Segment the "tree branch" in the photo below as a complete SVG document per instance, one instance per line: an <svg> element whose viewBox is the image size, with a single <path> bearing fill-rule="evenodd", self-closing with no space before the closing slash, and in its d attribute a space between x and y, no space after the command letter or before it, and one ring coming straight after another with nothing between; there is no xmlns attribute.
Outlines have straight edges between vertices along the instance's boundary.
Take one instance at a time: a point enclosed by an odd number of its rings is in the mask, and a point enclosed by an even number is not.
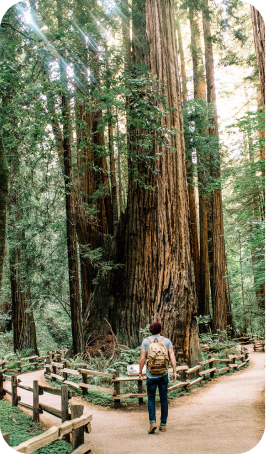
<svg viewBox="0 0 266 454"><path fill-rule="evenodd" d="M1 25L0 26L4 28L8 26L12 28L15 31L19 33L28 39L29 39L35 42L40 43L43 41L41 40L36 40L32 38L26 34L19 30L15 28L12 24L5 22L1 22Z"/></svg>

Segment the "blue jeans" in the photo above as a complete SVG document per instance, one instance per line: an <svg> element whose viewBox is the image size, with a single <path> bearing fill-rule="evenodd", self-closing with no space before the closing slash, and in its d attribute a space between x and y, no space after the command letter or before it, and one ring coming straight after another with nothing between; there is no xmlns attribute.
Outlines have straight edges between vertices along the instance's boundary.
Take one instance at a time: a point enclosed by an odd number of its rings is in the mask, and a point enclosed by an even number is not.
<svg viewBox="0 0 266 454"><path fill-rule="evenodd" d="M148 407L150 423L156 422L155 405L155 399L156 389L158 385L160 398L161 408L161 425L166 425L167 418L168 414L168 401L167 397L168 379L168 374L157 378L151 378L147 377L147 387L148 403Z"/></svg>

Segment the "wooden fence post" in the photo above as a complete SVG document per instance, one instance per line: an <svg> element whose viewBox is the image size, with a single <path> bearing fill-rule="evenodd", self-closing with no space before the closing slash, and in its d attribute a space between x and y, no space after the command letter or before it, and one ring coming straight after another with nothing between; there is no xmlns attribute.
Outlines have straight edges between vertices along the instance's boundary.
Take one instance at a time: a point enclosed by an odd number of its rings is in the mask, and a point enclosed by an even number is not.
<svg viewBox="0 0 266 454"><path fill-rule="evenodd" d="M143 393L143 384L142 380L138 380L138 393L141 394ZM139 397L139 405L140 405L144 404L143 397Z"/></svg>
<svg viewBox="0 0 266 454"><path fill-rule="evenodd" d="M87 374L82 374L82 382L85 384L87 384ZM88 389L86 388L82 388L82 392L84 396L85 395L88 393ZM82 367L83 369L87 369L87 365L83 365Z"/></svg>
<svg viewBox="0 0 266 454"><path fill-rule="evenodd" d="M180 378L182 382L186 382L187 381L187 377L186 370L181 370L183 371L177 372L180 374ZM184 361L181 365L181 366L185 366L185 365Z"/></svg>
<svg viewBox="0 0 266 454"><path fill-rule="evenodd" d="M22 367L21 360L20 356L18 356L19 364L19 369L20 369L19 373L23 372L22 371Z"/></svg>
<svg viewBox="0 0 266 454"><path fill-rule="evenodd" d="M0 372L0 399L1 401L4 397L4 396L6 393L3 387L3 383L5 380L3 376L3 372L1 370Z"/></svg>
<svg viewBox="0 0 266 454"><path fill-rule="evenodd" d="M52 365L52 373L55 374L56 374L56 366L54 365ZM51 380L56 381L56 378L54 377L51 378L53 379Z"/></svg>
<svg viewBox="0 0 266 454"><path fill-rule="evenodd" d="M12 398L12 406L16 406L18 405L18 401L20 400L18 396L17 395L17 384L18 384L17 380L17 376L15 375L14 374L11 378L11 382Z"/></svg>
<svg viewBox="0 0 266 454"><path fill-rule="evenodd" d="M33 382L33 421L35 422L39 422L39 389L38 382L39 381L35 380Z"/></svg>
<svg viewBox="0 0 266 454"><path fill-rule="evenodd" d="M72 434L72 449L74 450L76 449L83 444L84 444L84 427L80 427L80 428L73 431ZM83 411L84 407L83 405L71 405L71 419L74 419L79 417L83 415Z"/></svg>
<svg viewBox="0 0 266 454"><path fill-rule="evenodd" d="M68 376L69 375L65 372L63 372L63 376L64 380L67 380ZM63 364L64 368L67 368L67 361L63 361Z"/></svg>
<svg viewBox="0 0 266 454"><path fill-rule="evenodd" d="M120 382L114 382L114 395L120 395ZM115 399L114 402L114 406L115 408L120 406L120 399ZM119 371L115 371L115 376L116 378L119 377Z"/></svg>
<svg viewBox="0 0 266 454"><path fill-rule="evenodd" d="M69 419L68 406L68 385L61 385L61 405L62 423L63 423ZM65 441L70 442L70 435L68 434L64 437Z"/></svg>
<svg viewBox="0 0 266 454"><path fill-rule="evenodd" d="M209 362L209 369L213 368L213 364L214 364L213 362ZM210 373L210 378L214 378L214 375L215 371L211 372ZM212 358L212 354L208 354L208 359L211 359Z"/></svg>

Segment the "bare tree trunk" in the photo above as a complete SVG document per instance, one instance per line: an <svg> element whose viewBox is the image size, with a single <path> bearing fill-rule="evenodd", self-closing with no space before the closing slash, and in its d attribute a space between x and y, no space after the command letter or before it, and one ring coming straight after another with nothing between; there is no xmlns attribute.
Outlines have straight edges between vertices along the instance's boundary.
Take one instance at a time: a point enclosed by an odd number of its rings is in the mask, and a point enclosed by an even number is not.
<svg viewBox="0 0 266 454"><path fill-rule="evenodd" d="M192 152L189 157L187 155L187 164L186 164L188 183L189 202L190 212L190 229L191 235L192 253L194 265L194 269L196 285L197 296L199 299L200 291L200 254L199 249L198 226L198 218L196 204L196 189L194 183L193 167L192 158ZM182 92L183 104L187 101L187 82L185 62L182 39L180 24L177 19L178 43L178 47L180 58L181 68L182 88Z"/></svg>
<svg viewBox="0 0 266 454"><path fill-rule="evenodd" d="M178 49L180 57L181 80L182 94L183 101L187 101L187 80L185 62L184 52L183 47L183 43L179 19L177 19L176 26L177 26L178 38Z"/></svg>
<svg viewBox="0 0 266 454"><path fill-rule="evenodd" d="M9 174L9 170L4 148L3 144L1 130L0 133L0 292L1 290L2 279L3 273L3 269L5 256L6 234L7 208L8 188Z"/></svg>
<svg viewBox="0 0 266 454"><path fill-rule="evenodd" d="M199 314L204 315L209 315L209 264L208 241L208 225L207 206L208 202L205 190L206 183L204 174L201 168L201 150L197 149L198 173L198 180L200 185L199 190L199 213L200 235L200 281L199 304ZM206 102L206 87L204 69L202 58L201 42L198 19L191 7L189 11L189 16L191 28L191 45L193 65L194 95L194 99L202 99ZM208 131L201 131L202 134L208 135Z"/></svg>
<svg viewBox="0 0 266 454"><path fill-rule="evenodd" d="M136 344L141 340L139 329L152 321L154 316L162 321L164 334L171 338L177 353L181 352L182 357L192 363L198 361L200 354L197 321L196 322L197 306L193 264L190 247L189 222L189 209L184 139L182 135L178 134L171 138L171 146L176 152L163 149L156 163L160 174L149 172L146 182L155 190L144 189L131 175L129 180L128 207L121 220L116 238L116 262L126 265L118 273L114 272L110 281L106 280L105 293L95 293L91 311L91 329L99 324L104 316L110 320L113 328L120 341ZM165 84L164 92L167 105L171 110L163 121L169 129L176 128L183 131L181 102L180 98L173 2L168 0L146 0L145 10L139 1L139 9L146 13L142 18L138 17L140 28L137 45L133 45L135 57L140 59L142 63L149 62L152 77L157 76L159 83ZM146 28L147 43L141 41L140 32ZM154 155L160 150L154 139ZM139 172L148 171L140 166ZM136 151L141 152L140 145Z"/></svg>
<svg viewBox="0 0 266 454"><path fill-rule="evenodd" d="M263 19L260 13L254 6L250 5L251 11L251 18L253 29L253 33L254 43L258 66L260 82L261 92L261 104L265 106L265 24Z"/></svg>
<svg viewBox="0 0 266 454"><path fill-rule="evenodd" d="M121 167L121 158L120 145L118 140L117 142L117 149L118 157L117 155L118 173L118 182L119 200L119 212L120 216L123 211L123 205L122 190L122 186ZM119 128L118 115L118 111L116 111L117 117L117 136L119 136Z"/></svg>
<svg viewBox="0 0 266 454"><path fill-rule="evenodd" d="M261 102L260 110L265 109L266 101L266 33L265 22L262 15L256 7L250 4L251 12L251 19L253 28L253 32L254 42L258 65L260 82ZM266 144L260 148L260 156L261 160L266 160ZM266 192L265 187L263 192L264 204L264 218L266 218ZM266 177L266 168L265 166L262 173L264 180ZM260 133L262 139L266 136L264 131Z"/></svg>
<svg viewBox="0 0 266 454"><path fill-rule="evenodd" d="M79 277L78 256L76 232L75 205L75 199L73 185L72 152L71 147L71 124L69 100L67 90L67 76L65 67L60 59L60 77L62 88L61 98L62 102L61 107L64 120L63 127L63 143L65 194L66 208L67 243L68 253L69 288L70 292L71 322L72 331L73 349L74 355L84 351L84 346L83 327L79 283ZM57 0L57 6L58 28L62 30L62 23L63 15L62 4Z"/></svg>
<svg viewBox="0 0 266 454"><path fill-rule="evenodd" d="M10 250L9 254L10 266L11 297L12 301L12 314L13 336L13 344L14 352L30 349L35 354L39 354L37 346L36 329L33 311L31 305L30 291L25 289L29 287L29 283L22 279L21 269L23 265L23 252L21 248L21 245L25 239L25 232L24 232L18 236L16 229L10 226L10 233L16 237L16 246ZM16 194L13 194L8 207L19 204ZM17 221L19 216L17 213Z"/></svg>
<svg viewBox="0 0 266 454"><path fill-rule="evenodd" d="M109 116L110 116L108 120L108 134L109 142L110 164L110 169L111 191L112 202L113 214L113 230L114 232L118 221L118 214L117 191L116 174L115 163L114 149L113 126L113 121L112 110L110 106L108 109Z"/></svg>
<svg viewBox="0 0 266 454"><path fill-rule="evenodd" d="M225 247L224 238L223 219L222 204L222 194L219 180L221 176L220 173L220 153L218 151L216 159L217 163L215 169L211 166L213 175L218 181L218 186L213 192L211 200L212 216L212 270L211 288L212 292L213 318L212 326L214 330L226 330L227 324L227 310L228 300L226 292L226 281L225 283L226 269ZM209 130L209 134L217 137L217 151L219 148L218 123L216 105L216 97L214 71L214 65L211 35L210 22L208 14L208 0L204 0L205 2L206 10L203 10L203 24L205 48L206 79L207 81L207 97L208 103L213 105L213 115L211 119L212 126Z"/></svg>

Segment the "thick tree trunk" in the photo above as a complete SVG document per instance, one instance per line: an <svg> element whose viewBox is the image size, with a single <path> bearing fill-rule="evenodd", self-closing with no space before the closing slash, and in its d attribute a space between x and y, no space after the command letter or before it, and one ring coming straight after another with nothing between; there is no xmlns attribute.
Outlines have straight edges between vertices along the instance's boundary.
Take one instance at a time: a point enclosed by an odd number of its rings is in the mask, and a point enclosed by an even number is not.
<svg viewBox="0 0 266 454"><path fill-rule="evenodd" d="M198 181L200 185L199 190L199 213L200 235L200 266L199 279L200 283L199 300L199 309L198 311L200 315L209 315L209 265L208 242L208 218L207 211L208 201L205 189L206 183L204 173L201 168L203 159L201 157L201 150L197 148L198 174ZM206 102L206 85L202 55L200 35L198 19L192 8L190 8L189 15L191 30L191 46L193 65L194 95L194 99L202 99ZM208 135L208 131L201 131L202 134ZM207 156L203 158L206 161Z"/></svg>
<svg viewBox="0 0 266 454"><path fill-rule="evenodd" d="M37 346L36 329L34 317L32 309L31 310L30 294L22 289L22 285L20 275L20 249L17 249L10 259L11 288L12 308L13 336L13 344L14 352L18 352L30 349L35 354L39 354Z"/></svg>
<svg viewBox="0 0 266 454"><path fill-rule="evenodd" d="M25 239L25 234L24 232L18 236L16 226L9 226L9 232L11 236L16 238L16 246L10 249L9 253L10 269L11 294L12 306L13 343L14 352L19 352L30 349L34 354L38 354L36 332L36 328L33 311L31 305L30 291L25 289L29 288L29 283L22 279L22 274L21 269L23 266L23 252L21 245ZM9 210L13 206L18 206L19 201L18 200L16 194L13 194L9 202ZM19 211L16 216L16 221L19 222Z"/></svg>
<svg viewBox="0 0 266 454"><path fill-rule="evenodd" d="M172 339L176 352L180 352L184 359L191 363L197 361L200 356L198 329L196 321L197 307L193 264L190 247L189 222L189 208L184 140L182 135L178 134L171 138L171 148L177 150L162 149L162 154L157 161L158 173L149 173L146 181L154 190L144 189L131 175L129 181L128 206L125 214L121 220L116 238L116 262L124 264L124 268L115 273L102 291L95 293L90 316L91 330L102 321L104 317L108 318L119 340L126 343L137 344L141 341L139 329L152 321L154 317L162 321L164 334ZM146 19L147 44L140 41L132 48L142 61L149 60L151 75L157 77L159 82L165 84L164 93L168 107L173 108L163 120L165 126L170 129L183 130L177 61L177 49L175 31L173 2L168 0L146 0L146 15L138 21L142 26ZM154 137L154 154L160 151ZM147 173L147 169L139 167L138 171ZM141 147L137 146L137 152L141 154Z"/></svg>
<svg viewBox="0 0 266 454"><path fill-rule="evenodd" d="M3 269L5 256L6 234L7 208L8 188L9 170L4 148L2 139L2 135L0 131L0 292L1 290L1 286L3 273Z"/></svg>
<svg viewBox="0 0 266 454"><path fill-rule="evenodd" d="M93 280L97 277L97 269L86 255L88 248L92 251L98 248L102 248L104 245L105 235L114 233L114 216L117 220L117 214L115 210L113 213L113 204L111 199L107 167L106 156L100 156L105 147L104 132L102 125L102 110L93 112L89 106L93 98L88 86L88 82L82 68L76 69L77 79L81 81L83 89L76 88L75 106L76 116L77 158L78 182L76 196L76 226L81 254L81 276L83 311L83 317L87 310L89 301L94 288ZM116 202L116 187L114 187L112 196ZM113 180L114 170L112 165L111 181Z"/></svg>
<svg viewBox="0 0 266 454"><path fill-rule="evenodd" d="M213 319L212 326L214 330L226 330L227 322L227 310L228 300L226 290L226 265L222 205L222 194L220 184L220 154L219 150L216 157L216 163L215 168L211 165L213 176L218 180L218 187L213 191L211 199L212 225L212 236L211 240L212 248L211 255L212 259L211 272L212 276L211 283L213 314ZM207 11L208 7L208 0L204 0L207 9L203 11L203 24L205 48L205 59L207 87L207 97L208 103L213 105L213 115L211 119L212 126L209 130L209 134L217 137L217 150L219 149L218 124L216 105L216 97L214 71L214 64L209 16Z"/></svg>

